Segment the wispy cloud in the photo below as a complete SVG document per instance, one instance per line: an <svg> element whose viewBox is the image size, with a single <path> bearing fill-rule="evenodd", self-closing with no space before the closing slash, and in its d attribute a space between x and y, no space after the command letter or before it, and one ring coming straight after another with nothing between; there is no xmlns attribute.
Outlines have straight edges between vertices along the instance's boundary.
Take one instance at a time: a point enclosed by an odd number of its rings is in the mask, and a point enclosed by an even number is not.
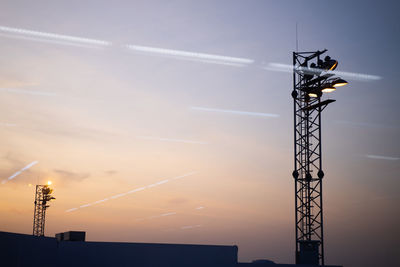
<svg viewBox="0 0 400 267"><path fill-rule="evenodd" d="M336 123L353 126L371 128L378 128L393 129L397 129L400 127L397 127L389 125L378 124L374 123L358 122L349 121L341 120L335 120L337 121L333 121Z"/></svg>
<svg viewBox="0 0 400 267"><path fill-rule="evenodd" d="M0 122L0 126L5 127L13 127L17 125L13 123L12 123Z"/></svg>
<svg viewBox="0 0 400 267"><path fill-rule="evenodd" d="M116 174L119 172L116 170L108 170L103 172L106 173L104 174L111 176Z"/></svg>
<svg viewBox="0 0 400 267"><path fill-rule="evenodd" d="M379 155L372 155L369 154L365 155L367 158L374 159L384 160L395 161L400 159L400 158L396 157L385 156Z"/></svg>
<svg viewBox="0 0 400 267"><path fill-rule="evenodd" d="M190 172L183 175L177 176L169 179L165 179L155 183L128 191L128 192L121 193L107 198L90 203L82 205L76 208L72 208L65 211L70 212L75 211L81 208L84 208L97 204L113 199L115 199L134 193L158 186L174 180L180 179L196 174L196 172Z"/></svg>
<svg viewBox="0 0 400 267"><path fill-rule="evenodd" d="M163 138L160 137L146 136L137 136L137 138L151 140L161 141L166 142L175 142L182 143L199 144L209 144L206 142L198 141L182 139Z"/></svg>
<svg viewBox="0 0 400 267"><path fill-rule="evenodd" d="M252 112L246 111L232 110L220 109L216 108L200 107L196 107L192 106L190 109L199 111L214 112L224 113L240 115L258 116L263 117L269 117L276 118L280 116L281 115L270 113Z"/></svg>
<svg viewBox="0 0 400 267"><path fill-rule="evenodd" d="M292 65L285 64L279 63L270 63L265 67L263 67L263 69L272 71L289 72L293 72L293 70L297 70L302 71L305 73L314 74L321 74L321 71L320 69L313 68L295 67ZM343 78L351 80L366 81L374 81L382 79L382 77L377 75L364 74L348 72L340 71L324 71L322 74L332 74L337 75Z"/></svg>
<svg viewBox="0 0 400 267"><path fill-rule="evenodd" d="M57 94L50 92L44 92L40 91L28 90L12 88L0 88L0 92L16 93L19 94L35 95L42 96L54 96Z"/></svg>
<svg viewBox="0 0 400 267"><path fill-rule="evenodd" d="M12 175L6 179L5 178L2 182L2 184L4 184L9 181L13 179L19 175L23 172L27 170L32 167L38 163L38 161L35 161L31 162L31 163L27 165L23 168Z"/></svg>
<svg viewBox="0 0 400 267"><path fill-rule="evenodd" d="M91 176L90 175L89 173L77 173L65 170L55 169L53 171L64 178L68 180L81 181Z"/></svg>

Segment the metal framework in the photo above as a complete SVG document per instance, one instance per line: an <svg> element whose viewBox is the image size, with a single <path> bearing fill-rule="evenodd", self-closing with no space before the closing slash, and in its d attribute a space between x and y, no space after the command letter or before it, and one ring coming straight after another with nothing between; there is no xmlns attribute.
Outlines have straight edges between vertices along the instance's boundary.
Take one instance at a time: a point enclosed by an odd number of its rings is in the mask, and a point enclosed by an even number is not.
<svg viewBox="0 0 400 267"><path fill-rule="evenodd" d="M316 97L310 97L309 92L320 92L323 85L329 77L333 76L333 74L325 73L314 68L309 68L308 64L314 62L315 66L320 66L322 61L319 57L328 50L312 52L294 52L293 55L293 89L292 96L294 100L294 167L293 176L295 180L295 195L296 253L296 264L308 263L324 265L323 211L322 198L322 179L324 175L322 168L321 123L321 112L327 105L336 100L329 100L321 101L321 97L322 93Z"/></svg>
<svg viewBox="0 0 400 267"><path fill-rule="evenodd" d="M36 236L44 236L45 225L45 221L46 209L50 206L46 204L48 203L48 202L55 198L51 196L52 191L53 190L48 187L48 185L36 185L35 201L33 226L33 235Z"/></svg>

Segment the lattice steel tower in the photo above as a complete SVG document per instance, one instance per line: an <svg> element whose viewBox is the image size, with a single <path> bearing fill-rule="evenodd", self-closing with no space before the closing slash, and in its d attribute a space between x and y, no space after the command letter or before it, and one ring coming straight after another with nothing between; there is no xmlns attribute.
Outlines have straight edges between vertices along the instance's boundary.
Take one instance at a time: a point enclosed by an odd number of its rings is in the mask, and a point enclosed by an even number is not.
<svg viewBox="0 0 400 267"><path fill-rule="evenodd" d="M327 105L335 101L331 99L321 101L322 94L336 90L336 87L348 84L343 79L336 77L333 71L339 63L327 56L322 61L321 57L327 50L313 52L293 52L293 87L292 96L294 100L294 167L293 176L295 180L295 195L296 253L296 264L317 264L324 265L323 211L322 198L322 181L324 174L322 167L321 122L321 113Z"/></svg>
<svg viewBox="0 0 400 267"><path fill-rule="evenodd" d="M48 186L50 185L36 185L35 201L33 226L33 235L36 236L44 236L45 225L45 221L46 209L49 207L48 202L54 199L56 199L50 194L54 191Z"/></svg>

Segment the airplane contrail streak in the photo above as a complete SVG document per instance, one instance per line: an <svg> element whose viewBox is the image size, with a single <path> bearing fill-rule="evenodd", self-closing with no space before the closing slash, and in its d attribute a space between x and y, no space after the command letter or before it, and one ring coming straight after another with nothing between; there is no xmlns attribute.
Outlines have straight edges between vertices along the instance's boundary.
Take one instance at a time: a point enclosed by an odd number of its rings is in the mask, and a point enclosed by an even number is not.
<svg viewBox="0 0 400 267"><path fill-rule="evenodd" d="M168 142L179 142L183 143L198 144L207 144L206 142L198 141L189 140L181 139L179 139L163 138L148 136L137 136L137 138L151 140L161 141Z"/></svg>
<svg viewBox="0 0 400 267"><path fill-rule="evenodd" d="M321 74L321 70L316 68L295 67L292 65L277 63L269 63L267 67L263 67L263 69L272 71L289 72L291 73L293 70L297 70L302 71L305 73L314 74ZM381 77L376 75L364 74L348 72L340 71L323 71L322 74L332 74L340 76L343 78L352 79L350 80L369 81L379 80L383 78Z"/></svg>
<svg viewBox="0 0 400 267"><path fill-rule="evenodd" d="M31 36L43 38L48 39L53 39L79 43L95 45L104 46L110 46L113 44L110 42L102 40L92 39L80 37L52 33L37 31L29 30L25 29L8 27L4 26L0 26L0 32L19 35L27 36Z"/></svg>
<svg viewBox="0 0 400 267"><path fill-rule="evenodd" d="M201 227L201 225L199 224L195 225L182 226L181 229L183 230L195 228Z"/></svg>
<svg viewBox="0 0 400 267"><path fill-rule="evenodd" d="M153 47L134 45L129 45L129 44L125 46L131 50L139 52L152 54L159 55L164 55L184 58L185 59L189 59L203 61L207 63L222 64L247 65L254 63L254 60L245 58L234 57L202 53L185 51L181 50L177 50Z"/></svg>
<svg viewBox="0 0 400 267"><path fill-rule="evenodd" d="M148 219L153 219L163 217L174 215L178 214L176 213L178 212L170 212L166 213L158 215L147 217L143 218L139 218L135 220L137 221L142 221Z"/></svg>
<svg viewBox="0 0 400 267"><path fill-rule="evenodd" d="M400 159L400 158L396 157L383 156L379 155L365 155L367 158L374 159L386 160L395 161Z"/></svg>
<svg viewBox="0 0 400 267"><path fill-rule="evenodd" d="M278 63L269 63L266 67L262 64L255 64L255 60L247 58L227 56L188 51L171 49L130 44L124 44L123 47L136 52L153 55L174 57L179 59L192 60L200 62L215 64L220 64L237 67L252 66L266 70L289 72L293 71L294 67L290 65ZM84 47L91 47L89 45L100 47L106 47L111 46L114 44L108 41L82 37L38 31L4 26L0 26L0 35L2 35L39 41L54 42L63 44L74 45L78 44ZM323 74L333 74L344 77L348 79L364 81L379 80L383 77L375 75L338 71L324 71ZM296 65L295 69L308 73L321 74L321 69L298 67ZM55 41L63 41L68 43L57 42Z"/></svg>
<svg viewBox="0 0 400 267"><path fill-rule="evenodd" d="M245 111L231 110L219 109L215 108L199 107L193 107L192 105L191 109L194 110L211 112L230 113L230 114L245 115L255 116L266 117L272 117L276 118L280 116L281 115L269 113L251 112Z"/></svg>
<svg viewBox="0 0 400 267"><path fill-rule="evenodd" d="M4 184L9 181L13 179L19 175L23 172L27 170L32 167L38 163L38 161L34 161L32 162L23 168L12 175L6 179L5 178L2 182L2 184Z"/></svg>
<svg viewBox="0 0 400 267"><path fill-rule="evenodd" d="M142 187L138 188L122 193L106 198L101 200L95 201L91 203L85 204L78 207L69 209L64 212L70 212L75 211L79 209L84 208L101 203L109 200L118 198L130 194L144 190L147 188L150 188L158 186L166 183L170 181L179 179L192 175L193 175L197 172L191 172L186 174L174 177L169 179L165 179L155 183Z"/></svg>
<svg viewBox="0 0 400 267"><path fill-rule="evenodd" d="M136 221L142 221L148 219L152 219L159 218L167 216L175 215L179 213L177 212L167 212L169 213L164 213L159 215L155 215L147 217L141 218L136 219ZM195 210L205 209L204 208L203 206L198 206L200 207L196 207Z"/></svg>

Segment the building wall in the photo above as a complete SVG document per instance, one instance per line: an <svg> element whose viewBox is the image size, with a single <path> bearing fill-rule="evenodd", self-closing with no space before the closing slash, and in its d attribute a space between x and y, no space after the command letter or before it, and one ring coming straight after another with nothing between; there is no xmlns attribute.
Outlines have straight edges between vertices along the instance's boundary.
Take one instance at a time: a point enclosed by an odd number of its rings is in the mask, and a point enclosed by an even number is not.
<svg viewBox="0 0 400 267"><path fill-rule="evenodd" d="M55 238L43 237L36 237L28 235L0 232L0 266L20 267L29 266L33 267L38 266L45 267L50 266L61 267L74 266L78 267L99 266L109 266L172 267L190 266L197 267L225 267L236 266L237 262L237 254L238 250L237 246L186 245L178 244L124 243L98 242L75 242L67 241L57 242Z"/></svg>

